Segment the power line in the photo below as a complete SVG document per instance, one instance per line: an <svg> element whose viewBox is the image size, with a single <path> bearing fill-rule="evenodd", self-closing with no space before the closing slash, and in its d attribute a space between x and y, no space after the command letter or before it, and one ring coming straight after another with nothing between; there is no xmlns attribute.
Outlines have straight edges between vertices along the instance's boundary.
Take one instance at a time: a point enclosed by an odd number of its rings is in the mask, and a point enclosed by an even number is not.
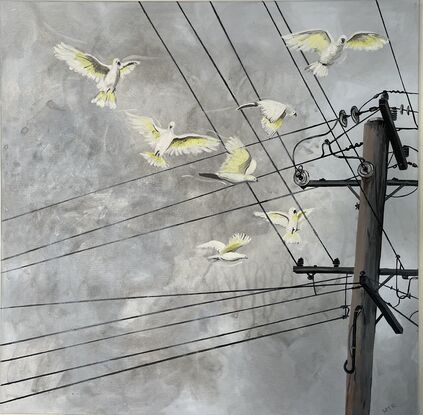
<svg viewBox="0 0 423 415"><path fill-rule="evenodd" d="M405 293L405 292L400 290L395 287L391 286L384 285L379 288L385 287L391 290L397 291L397 292L402 294L407 295L407 297L411 298L416 299L418 300L419 298L415 296L410 293Z"/></svg>
<svg viewBox="0 0 423 415"><path fill-rule="evenodd" d="M235 184L229 184L223 187L180 201L145 212L141 213L101 226L94 228L63 238L23 251L2 258L2 261L6 261L33 252L37 250L46 248L59 243L103 229L135 219L149 214L156 213L164 209L170 208L199 198L205 196L222 191L243 183L237 183ZM314 161L328 157L332 155L336 155L342 151L348 151L348 149L342 149L342 150L329 154L325 154L302 161L300 165L304 165ZM272 171L267 173L257 176L258 179L277 173L277 171ZM347 131L351 130L369 118L372 114L368 115L370 116L365 117ZM296 167L291 165L278 170L282 172ZM263 142L278 137L270 137L269 139L263 140ZM245 146L257 145L259 143L252 143ZM224 153L219 153L219 155L226 154ZM343 135L342 133L338 138ZM324 122L319 124L325 124ZM213 155L208 157L214 157Z"/></svg>
<svg viewBox="0 0 423 415"><path fill-rule="evenodd" d="M158 310L107 321L81 326L76 328L66 329L35 336L2 343L0 346L7 346L48 337L79 331L111 324L120 323L124 321L127 321L164 313L193 307L202 305L211 304L224 301L231 299L239 299L248 296L248 293L240 296L234 296L222 299L215 299L192 304L186 304L170 308ZM271 292L275 291L274 287L269 289L251 293L249 296L258 294ZM188 322L197 321L206 318L211 318L209 317L202 317L183 321L176 324L184 324ZM306 284L305 285L294 287L293 288L289 287L288 289L304 288L310 288L310 285ZM343 283L341 284L322 284L321 287L345 285ZM257 308L261 308L270 305L280 304L277 302L266 305L256 306ZM245 311L252 309L250 308L246 309L240 309L228 313L230 313ZM214 317L227 314L227 311L223 314L211 315ZM170 327L166 324L163 326L157 326L156 328ZM148 331L153 329L151 328L147 329L143 329L143 331ZM177 323L169 323L171 327Z"/></svg>
<svg viewBox="0 0 423 415"><path fill-rule="evenodd" d="M328 121L326 121L326 118L316 100L303 75L290 50L286 44L278 27L272 15L267 7L265 2L263 2L266 9L288 52L290 56L309 92L319 111L329 127ZM380 226L381 226L383 234L385 235L387 241L395 255L398 256L398 255L384 227L382 222L376 213L361 185L361 184L357 179L357 183L366 200L368 205ZM333 112L336 116L336 112L331 103L319 80L314 76L316 81L325 98ZM277 2L275 0L275 4L288 30L292 33L292 31ZM348 160L342 152L345 161L352 173L355 174L355 173ZM351 146L354 146L344 127L341 126ZM308 65L310 63L302 51L301 54ZM335 141L341 151L341 149L338 140ZM354 148L357 157L361 159L358 154L356 149ZM400 261L401 268L404 269L402 262ZM332 131L331 134L335 137L334 133Z"/></svg>
<svg viewBox="0 0 423 415"><path fill-rule="evenodd" d="M416 323L403 313L394 306L392 304L388 303L387 303L390 308L395 311L412 324L417 327L418 327L418 324Z"/></svg>
<svg viewBox="0 0 423 415"><path fill-rule="evenodd" d="M389 40L389 45L397 70L403 89L407 98L408 103L412 111L412 115L415 126L418 128L418 126L413 108L411 102L410 98L405 86L401 71L394 51L391 39L390 38L380 6L378 0L375 0L376 5L387 37Z"/></svg>
<svg viewBox="0 0 423 415"><path fill-rule="evenodd" d="M227 39L239 62L250 84L256 95L259 100L261 99L259 94L250 77L246 69L229 36L217 11L211 1L210 4L219 23ZM326 246L323 242L309 219L305 213L304 217L307 221L316 237L331 260L333 262L333 257L329 252ZM285 144L279 135L277 133L280 142L284 148L294 167L296 169L295 163L293 159L289 153ZM279 172L279 175L287 189L291 192L291 191L287 183ZM293 194L293 199L301 211L305 212L295 197ZM184 12L184 14L192 28L192 26ZM180 9L182 7L179 5Z"/></svg>
<svg viewBox="0 0 423 415"><path fill-rule="evenodd" d="M61 385L24 395L1 401L0 404L7 403L26 398L62 389L106 377L154 365L202 353L244 343L251 341L297 330L311 327L343 319L345 318L343 316L329 319L328 319L296 327L290 329L280 330L275 332L259 335L228 343L220 344L220 345L202 349L181 354L133 366L127 368L106 373L106 374L86 378L78 381Z"/></svg>
<svg viewBox="0 0 423 415"><path fill-rule="evenodd" d="M233 184L230 184L214 190L207 192L164 206L145 212L141 213L110 223L94 228L45 244L11 255L2 259L2 261L8 260L45 248L55 245L59 243L63 242L104 229L136 219L150 214L157 213L163 210L172 208L181 204L196 200L200 198L214 194L235 186L243 183L237 183ZM270 172L260 176L259 178L265 177L269 175L276 173L274 172Z"/></svg>
<svg viewBox="0 0 423 415"><path fill-rule="evenodd" d="M399 195L392 195L391 198L403 198L411 195L417 191L418 190L417 186L416 188L409 192L405 194Z"/></svg>
<svg viewBox="0 0 423 415"><path fill-rule="evenodd" d="M223 145L224 144L214 125L194 91L170 50L166 44L140 1L139 0L139 5L150 24L178 70L193 96L216 135L218 136ZM262 204L248 181L246 184L257 203L260 207L270 224L276 233L280 241L284 246L294 263L297 263L294 256L279 232L275 224L272 222ZM266 153L268 154L267 151L254 130L250 122L243 112L242 113L245 119L251 128L257 139ZM206 48L205 50L208 56L212 59ZM273 163L275 170L277 170L277 166ZM183 12L181 6L177 3L179 7ZM269 155L268 156L271 162L272 161ZM201 39L199 39L199 40L202 45Z"/></svg>
<svg viewBox="0 0 423 415"><path fill-rule="evenodd" d="M239 102L236 97L217 65L204 43L183 9L180 3L177 2L178 6L198 41L203 48L210 60L235 103L239 106ZM263 150L266 154L269 159L275 170L277 170L277 167L265 146L262 143L257 133L245 114L244 111L241 111L252 131L261 145ZM305 215L304 215L316 236L324 249L333 262L333 259L312 225ZM279 171L278 174L284 184L290 193L292 192L290 188ZM276 227L268 216L267 213L262 206L261 206L264 213L269 222L274 228L277 231ZM296 264L295 258L294 258L284 240L281 238L282 241L285 247L291 255L292 258ZM292 195L293 198L300 210L303 210L301 206L298 201L292 193ZM284 144L281 139L282 146L284 146Z"/></svg>
<svg viewBox="0 0 423 415"><path fill-rule="evenodd" d="M28 211L6 218L2 219L2 222L6 222L12 220L46 209L81 198L97 193L130 183L145 179L169 171L188 166L203 161L226 154L226 152L220 152L214 154L202 157L197 159L164 169L130 179L93 190L83 194L78 195L47 205ZM321 122L315 124L281 134L281 137L287 136L318 127L325 124L325 122ZM278 138L273 136L262 140L262 142L267 142ZM245 147L255 146L259 143L255 142L254 143L246 144ZM335 121L335 119L330 121Z"/></svg>
<svg viewBox="0 0 423 415"><path fill-rule="evenodd" d="M258 324L239 329L208 336L198 338L169 345L132 353L89 363L44 373L3 383L0 386L5 386L31 380L66 372L74 370L119 360L133 357L182 346L218 338L264 327L299 319L337 310L344 307L342 306L338 306L301 315L280 319L266 323Z"/></svg>
<svg viewBox="0 0 423 415"><path fill-rule="evenodd" d="M65 253L41 260L36 261L13 268L2 270L0 274L3 274L34 266L40 264L45 263L62 258L88 251L102 247L148 235L158 232L171 229L180 226L215 217L220 215L255 206L256 206L260 203L254 202L239 206L215 213L187 220L158 228L152 230L139 233L99 244ZM261 203L266 203L272 201L279 200L292 195L290 194L286 194L284 195L271 198L261 201ZM295 193L301 193L312 189L304 189Z"/></svg>
<svg viewBox="0 0 423 415"><path fill-rule="evenodd" d="M54 348L31 353L29 354L17 356L1 360L2 364L4 362L18 360L39 355L53 352L66 350L71 348L113 339L144 332L176 326L189 323L223 316L246 311L284 304L305 299L315 298L321 296L340 292L344 292L344 289L340 289L320 293L278 301L255 306L218 313L201 317L169 323L142 329L134 330L122 333L71 344ZM243 294L245 295L234 297L235 298L239 298L256 294ZM21 339L19 342L32 340L36 338ZM144 315L132 316L131 319L136 319ZM10 342L3 345L9 345L17 342ZM355 289L355 287L351 287L350 290ZM44 337L42 336L38 336L37 338ZM223 302L226 299L222 299ZM109 322L103 324L109 324ZM53 335L54 333L48 334Z"/></svg>
<svg viewBox="0 0 423 415"><path fill-rule="evenodd" d="M114 301L145 299L170 298L175 297L184 297L204 295L209 295L224 294L244 292L252 292L257 291L258 294L262 291L279 291L289 289L293 289L305 287L309 287L311 283L305 283L307 284L302 284L287 286L266 287L237 289L229 290L206 291L160 294L141 295L133 296L115 297L107 298L99 298L75 300L56 302L50 302L16 305L0 307L0 310L22 308L37 307L74 304L89 303L95 302ZM319 287L329 286L325 283L339 279L339 277L321 281Z"/></svg>

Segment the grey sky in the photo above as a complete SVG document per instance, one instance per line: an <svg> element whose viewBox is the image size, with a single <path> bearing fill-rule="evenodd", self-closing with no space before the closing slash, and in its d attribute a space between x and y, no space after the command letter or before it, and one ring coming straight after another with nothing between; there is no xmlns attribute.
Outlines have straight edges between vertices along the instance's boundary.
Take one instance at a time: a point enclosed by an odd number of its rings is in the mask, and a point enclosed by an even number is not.
<svg viewBox="0 0 423 415"><path fill-rule="evenodd" d="M225 155L191 163L205 155L169 157L171 171L156 173L138 153L149 149L144 139L128 125L124 111L153 117L164 126L173 119L177 133L191 132L212 134L211 126L138 3L28 2L1 2L2 218L2 229L2 249L3 271L34 263L38 264L2 274L2 306L92 298L289 285L308 282L306 277L292 274L293 262L272 227L253 216L255 199L245 183L224 190L225 183L198 178L198 173L216 171ZM336 415L343 412L345 381L342 365L346 358L347 320L338 321L131 371L1 405L0 413L147 414L263 415L290 414ZM343 292L142 333L2 363L1 383L44 373L342 305ZM288 120L281 133L322 122L322 118L261 2L219 2L214 5L259 95L289 103L298 111L298 118ZM255 109L247 110L248 124L175 2L143 4L147 13L221 137L239 136L246 145L267 138ZM2 343L210 299L205 297L116 301L2 310ZM393 403L392 414L417 414L417 329L403 319L404 335L396 336L383 320L377 325L372 414L377 414ZM1 349L3 359L154 326L312 294L309 288L224 301L14 344ZM373 53L350 51L344 63L334 66L322 85L335 111L361 105L379 90L402 88L389 47ZM343 266L353 266L357 212L353 195L347 189L320 188L295 195L302 208L316 208L309 219L332 257L340 259ZM293 31L323 27L335 36L365 29L385 34L375 3L370 1L334 1L284 2L278 3ZM71 71L53 56L53 46L62 41L108 62L115 57L138 57L142 64L118 85L118 110L101 109L89 102L96 93L95 84ZM181 5L239 103L257 99L209 3L192 2ZM245 332L233 336L79 369L2 387L1 401L186 352L245 338ZM407 89L416 92L418 55L418 1L382 0L381 7ZM386 229L407 268L417 268L417 194L388 201L385 212ZM263 143L290 189L275 172L250 185L260 201L287 196L264 203L266 209L287 210L296 204L288 192L301 190L292 181L292 164L279 139ZM253 242L243 249L249 259L237 264L211 263L194 247L211 239L226 240L235 232L249 233ZM290 247L295 258L303 257L307 265L332 265L329 257L308 224L302 228L303 245ZM314 179L346 178L353 175L343 160L327 158L303 165ZM251 336L341 316L338 310L249 332ZM312 75L302 72L327 120L336 118ZM275 171L259 143L248 147L258 163L257 176ZM320 155L322 137L303 143L296 156L300 162ZM303 137L327 131L326 125L282 138L289 153ZM388 245L384 243L382 266L395 267L395 259ZM282 34L288 32L273 2L267 4ZM417 168L402 172L392 168L388 177L417 178ZM402 143L417 146L417 132L401 131ZM400 310L409 316L417 307L417 300L404 300ZM361 142L362 124L348 134L353 142ZM404 95L392 95L393 105L407 104ZM396 304L395 292L385 288L383 297ZM411 117L399 116L398 125L411 126ZM307 65L299 53L293 54L301 70ZM338 141L342 148L350 145L345 136ZM412 292L417 296L417 284L412 281ZM400 288L406 290L408 285L400 279ZM49 246L12 257L44 245ZM198 197L222 188L219 192Z"/></svg>

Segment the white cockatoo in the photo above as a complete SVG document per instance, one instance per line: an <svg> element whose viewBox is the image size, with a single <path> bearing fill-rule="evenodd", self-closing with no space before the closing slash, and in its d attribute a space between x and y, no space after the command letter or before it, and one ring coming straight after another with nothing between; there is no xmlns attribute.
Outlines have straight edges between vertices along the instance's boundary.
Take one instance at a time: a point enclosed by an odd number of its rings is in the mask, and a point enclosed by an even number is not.
<svg viewBox="0 0 423 415"><path fill-rule="evenodd" d="M266 133L270 135L274 134L283 124L285 117L296 117L297 115L296 111L289 105L276 101L267 99L241 105L236 109L240 110L245 108L254 107L258 107L262 113L262 117L261 124Z"/></svg>
<svg viewBox="0 0 423 415"><path fill-rule="evenodd" d="M140 62L135 60L131 60L124 62L117 58L113 59L112 64L108 65L102 63L96 58L62 42L54 47L54 55L60 60L66 62L70 69L86 77L94 80L97 84L99 91L95 98L90 101L103 108L108 106L112 109L116 108L116 96L115 91L120 79L122 79L136 67Z"/></svg>
<svg viewBox="0 0 423 415"><path fill-rule="evenodd" d="M283 37L288 47L294 50L306 51L313 51L319 54L319 60L307 66L306 70L310 71L315 75L319 77L324 77L328 75L328 67L335 63L343 54L344 49L350 49L370 51L374 51L379 49L389 42L386 38L376 33L370 32L356 32L347 38L344 34L336 40L327 32L323 30L309 30L296 33L284 35Z"/></svg>
<svg viewBox="0 0 423 415"><path fill-rule="evenodd" d="M174 132L175 123L173 121L169 123L168 128L164 129L155 123L153 119L149 117L132 115L128 113L129 121L133 128L146 138L147 141L154 150L154 152L146 152L140 153L148 162L152 166L164 168L168 166L163 154L177 155L186 154L199 154L202 152L210 152L216 150L220 142L216 138L205 135L190 134L176 135Z"/></svg>
<svg viewBox="0 0 423 415"><path fill-rule="evenodd" d="M219 241L213 240L200 245L196 248L204 249L208 249L210 248L216 250L217 254L209 256L208 259L224 260L225 261L234 261L247 258L247 255L236 252L235 251L251 242L251 237L243 233L237 233L232 236L229 240L227 244Z"/></svg>
<svg viewBox="0 0 423 415"><path fill-rule="evenodd" d="M244 146L240 139L235 137L230 137L228 141L225 143L225 147L229 154L227 156L219 171L215 173L200 173L199 176L217 179L222 179L232 183L252 182L256 182L257 178L251 174L256 170L257 164L249 152Z"/></svg>
<svg viewBox="0 0 423 415"><path fill-rule="evenodd" d="M314 209L305 209L302 211L295 208L290 208L288 212L286 213L279 211L272 211L266 212L271 221L276 225L279 225L285 228L286 232L283 236L283 240L287 243L292 244L299 244L301 241L301 237L299 233L299 224L305 219L305 215L309 215ZM262 212L254 212L255 216L262 218L268 221L266 215Z"/></svg>

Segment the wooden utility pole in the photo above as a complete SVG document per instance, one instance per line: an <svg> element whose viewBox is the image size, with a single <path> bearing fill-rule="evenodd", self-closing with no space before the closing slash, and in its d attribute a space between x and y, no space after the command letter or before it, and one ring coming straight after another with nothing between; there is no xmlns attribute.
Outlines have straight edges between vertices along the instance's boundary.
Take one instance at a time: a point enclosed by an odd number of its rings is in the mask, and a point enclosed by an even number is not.
<svg viewBox="0 0 423 415"><path fill-rule="evenodd" d="M368 284L372 285L376 291L378 287L381 249L382 245L384 208L386 195L387 165L389 141L386 135L385 122L381 119L375 119L367 122L364 127L363 146L363 158L374 165L374 174L367 178L362 178L361 185L359 212L356 241L356 253L354 271L354 282L360 283L360 275L364 272L367 277ZM363 288L352 291L351 309L349 329L349 352L345 368L353 372L347 374L346 415L368 415L370 411L373 358L376 318L376 304Z"/></svg>
<svg viewBox="0 0 423 415"><path fill-rule="evenodd" d="M390 143L399 170L406 170L408 166L406 149L402 145L395 123L395 108L390 108L388 92L384 91L379 94L379 109L383 119L375 119L367 122L364 127L363 140L363 156L358 170L361 180L308 180L300 187L347 187L360 199L356 243L356 255L354 269L354 281L357 285L352 293L348 342L348 353L344 368L347 373L347 386L345 415L369 415L370 411L374 344L376 322L383 316L396 334L402 334L403 328L379 293L379 275L389 275L382 285L395 275L401 275L405 278L417 274L418 270L394 269L380 268L380 259L382 246L384 209L385 201L404 186L418 186L416 181L395 179L387 180L388 149ZM333 261L333 267L321 266L304 266L304 260L300 257L293 271L313 278L315 274L350 274L353 269L349 267L340 267L339 260ZM397 189L386 195L387 186L397 186ZM360 196L353 190L354 186L360 186ZM380 310L381 316L376 320L376 308Z"/></svg>

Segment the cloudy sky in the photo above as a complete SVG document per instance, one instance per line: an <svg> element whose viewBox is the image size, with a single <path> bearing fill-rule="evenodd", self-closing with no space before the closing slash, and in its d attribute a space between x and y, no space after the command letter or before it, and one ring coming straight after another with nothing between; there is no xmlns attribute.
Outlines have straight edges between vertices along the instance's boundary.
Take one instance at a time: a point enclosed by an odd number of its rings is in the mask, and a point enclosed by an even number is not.
<svg viewBox="0 0 423 415"><path fill-rule="evenodd" d="M172 297L127 299L147 295L236 290L244 288L290 286L309 282L306 276L292 273L293 259L304 258L305 265L330 265L338 257L342 266L353 266L357 217L355 196L346 188L321 188L303 191L293 181L293 165L290 158L295 144L305 137L326 133L340 110L360 106L381 90L403 90L389 46L373 53L349 51L344 61L332 67L320 87L312 75L303 71L307 63L297 51L293 53L298 70L278 33L322 28L337 36L367 30L386 35L375 1L303 1L261 2L174 3L38 2L1 2L2 186L2 297L1 398L0 413L132 414L163 415L341 414L344 409L348 322L341 318L345 302L343 285L316 288L298 288L258 294L232 293ZM232 136L239 137L257 161L257 183L235 185L200 177L197 173L217 171L225 157L223 145L214 153L168 157L169 167L163 171L148 165L139 153L150 150L147 141L130 126L125 112L152 117L164 127L174 120L176 134L192 133L213 135L225 141ZM397 313L405 334L395 335L383 319L377 324L373 378L372 415L390 407L391 414L417 414L417 329ZM115 57L139 59L140 65L117 86L117 110L102 109L90 102L96 93L95 83L73 72L53 55L53 47L62 41L109 64ZM417 92L418 36L418 1L380 0L380 6L406 88ZM387 201L385 212L385 229L406 268L417 268L417 193ZM330 157L320 158L322 141L344 132L338 124L330 135L305 141L294 155L313 179L347 179L355 172L359 163ZM279 133L304 130L277 138L269 137L261 127L258 110L235 111L239 104L257 100L257 95L291 104L299 115L286 121ZM280 238L283 233L253 215L262 206L267 210L315 208L301 229L302 244L285 247ZM239 231L252 237L251 243L239 250L249 258L236 263L210 262L196 246L212 239L224 241ZM364 122L356 126L348 119L349 134L340 136L334 150L361 142ZM395 255L384 240L381 266L395 269ZM389 168L388 177L417 179L417 168L410 167L406 172ZM408 317L418 308L416 299L403 299L397 308ZM416 147L419 139L415 130L401 130L402 143ZM384 299L396 305L395 279L380 291ZM390 94L391 105L408 105L405 94ZM399 114L397 126L413 127L412 117ZM186 356L182 355L238 341L243 343ZM408 282L398 278L399 289L406 293ZM410 281L411 294L417 295L417 283ZM316 282L334 277L316 274ZM279 330L286 333L253 339ZM410 152L409 162L418 160L414 151ZM410 95L411 103L417 108L417 96ZM233 331L238 333L196 341ZM346 282L342 274L335 283ZM364 109L378 104L374 99ZM397 196L414 189L402 189Z"/></svg>

